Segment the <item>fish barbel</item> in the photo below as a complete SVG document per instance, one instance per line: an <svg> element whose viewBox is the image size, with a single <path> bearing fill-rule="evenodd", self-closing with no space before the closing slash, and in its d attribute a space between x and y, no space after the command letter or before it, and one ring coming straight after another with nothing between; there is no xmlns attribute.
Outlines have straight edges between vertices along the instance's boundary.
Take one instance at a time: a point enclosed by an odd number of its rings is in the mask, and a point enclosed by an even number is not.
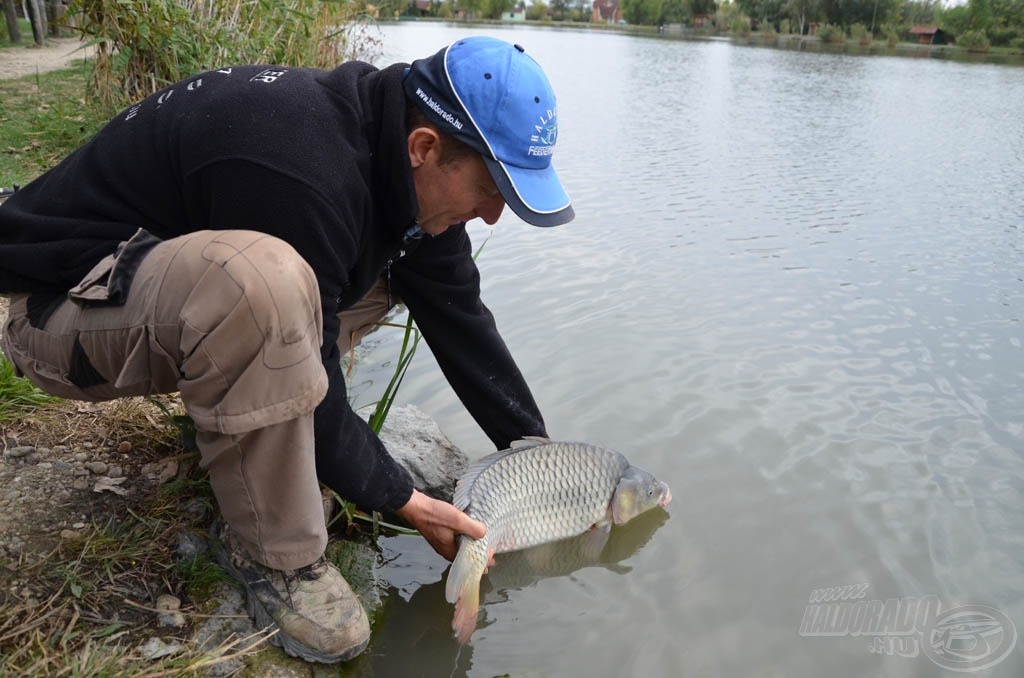
<svg viewBox="0 0 1024 678"><path fill-rule="evenodd" d="M467 642L475 629L479 605L479 583L492 554L518 550L579 535L593 527L606 528L612 523L621 524L656 506L666 506L672 498L669 488L645 471L632 465L619 452L584 443L553 441L541 438L529 438L513 443L511 448L484 457L470 465L457 484L453 501L455 506L486 525L488 533L479 541L461 534L459 549L446 580L446 600L456 605L452 627L461 644Z"/></svg>

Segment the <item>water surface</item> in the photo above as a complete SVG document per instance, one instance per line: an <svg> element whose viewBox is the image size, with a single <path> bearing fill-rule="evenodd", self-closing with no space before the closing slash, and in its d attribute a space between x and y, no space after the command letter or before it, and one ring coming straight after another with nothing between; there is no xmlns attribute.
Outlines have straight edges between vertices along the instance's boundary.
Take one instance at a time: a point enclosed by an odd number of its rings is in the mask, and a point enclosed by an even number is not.
<svg viewBox="0 0 1024 678"><path fill-rule="evenodd" d="M452 608L443 601L444 561L413 537L384 540L388 604L367 655L351 666L367 675L950 676L923 653L911 658L879 652L872 636L800 634L812 590L865 583L865 601L937 597L945 610L970 603L998 609L1024 634L1024 332L1024 193L1020 184L1024 147L1024 71L1013 67L939 60L818 54L576 31L404 24L385 26L385 63L427 55L465 34L490 34L520 43L544 65L559 97L560 138L555 163L575 203L577 220L556 230L529 227L508 212L495 227L473 226L474 242L482 244L483 295L543 409L551 436L610 445L672 485L674 500L667 513L617 531L598 561L537 569L502 560L485 580L482 623L471 645L459 651L447 632ZM424 347L416 357L398 400L419 405L473 458L491 451L491 445L465 413ZM351 387L364 404L379 395L401 340L397 330L370 339ZM1024 675L1024 641L1008 657L979 675Z"/></svg>

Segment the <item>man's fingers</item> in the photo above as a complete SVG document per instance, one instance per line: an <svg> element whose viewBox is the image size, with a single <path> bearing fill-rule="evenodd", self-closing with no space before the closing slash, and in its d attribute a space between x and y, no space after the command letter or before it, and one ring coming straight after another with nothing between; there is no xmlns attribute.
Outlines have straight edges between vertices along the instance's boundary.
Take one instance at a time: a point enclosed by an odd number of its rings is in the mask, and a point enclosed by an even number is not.
<svg viewBox="0 0 1024 678"><path fill-rule="evenodd" d="M482 539L486 534L487 530L485 524L479 521L466 516L464 523L463 533L474 539Z"/></svg>

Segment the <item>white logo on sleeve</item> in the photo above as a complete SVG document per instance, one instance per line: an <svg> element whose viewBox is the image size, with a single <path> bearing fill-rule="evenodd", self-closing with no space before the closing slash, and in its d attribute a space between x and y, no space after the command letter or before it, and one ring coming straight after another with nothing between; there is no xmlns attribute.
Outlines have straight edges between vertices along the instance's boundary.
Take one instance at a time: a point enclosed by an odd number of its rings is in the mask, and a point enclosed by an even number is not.
<svg viewBox="0 0 1024 678"><path fill-rule="evenodd" d="M267 69L250 78L250 82L272 83L287 73L287 69L281 69L277 70L271 69Z"/></svg>

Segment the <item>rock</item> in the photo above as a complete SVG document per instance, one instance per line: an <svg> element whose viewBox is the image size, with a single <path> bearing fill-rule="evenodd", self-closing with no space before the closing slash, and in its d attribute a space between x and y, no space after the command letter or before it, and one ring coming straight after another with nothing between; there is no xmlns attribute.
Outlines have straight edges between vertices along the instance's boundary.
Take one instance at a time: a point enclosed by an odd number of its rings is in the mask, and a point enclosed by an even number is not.
<svg viewBox="0 0 1024 678"><path fill-rule="evenodd" d="M416 406L406 405L391 410L379 435L390 453L412 475L415 488L433 497L450 501L454 492L455 483L464 471L468 463L467 457L453 445L440 429L435 421Z"/></svg>
<svg viewBox="0 0 1024 678"><path fill-rule="evenodd" d="M247 647L257 639L251 637L254 632L253 623L248 617L242 593L235 587L225 582L218 585L214 598L220 602L215 611L200 624L193 634L192 639L200 652L213 654L217 649L239 638L249 638L242 646ZM232 658L214 665L208 669L208 676L229 676L238 674L245 666L242 656L233 656ZM229 654L233 654L240 648L236 647Z"/></svg>
<svg viewBox="0 0 1024 678"><path fill-rule="evenodd" d="M85 467L94 474L99 475L103 475L107 473L109 466L105 462L99 461L85 463Z"/></svg>
<svg viewBox="0 0 1024 678"><path fill-rule="evenodd" d="M30 446L19 446L15 447L11 447L4 451L4 456L11 458L19 458L24 457L36 451L34 447Z"/></svg>
<svg viewBox="0 0 1024 678"><path fill-rule="evenodd" d="M60 537L62 541L67 541L72 542L81 540L82 534L76 530L68 529L64 529L60 531Z"/></svg>
<svg viewBox="0 0 1024 678"><path fill-rule="evenodd" d="M83 477L75 479L72 483L73 489L78 490L83 490L88 489L89 484L87 479Z"/></svg>
<svg viewBox="0 0 1024 678"><path fill-rule="evenodd" d="M182 648L181 644L175 642L169 643L157 637L151 638L138 649L139 654L143 657L150 660L154 660L179 653Z"/></svg>
<svg viewBox="0 0 1024 678"><path fill-rule="evenodd" d="M174 596L169 594L163 594L158 597L155 608L158 610L158 625L176 628L180 628L184 626L186 622L185 616L180 612L181 600Z"/></svg>
<svg viewBox="0 0 1024 678"><path fill-rule="evenodd" d="M88 454L84 452L78 452L73 455L73 460L77 462L85 462L88 458Z"/></svg>
<svg viewBox="0 0 1024 678"><path fill-rule="evenodd" d="M164 459L166 460L144 464L141 470L141 474L146 477L157 480L158 484L162 484L172 479L177 475L179 467L178 461L174 459Z"/></svg>
<svg viewBox="0 0 1024 678"><path fill-rule="evenodd" d="M107 471L106 476L113 478L118 478L123 476L123 470L122 466L118 465L111 465Z"/></svg>
<svg viewBox="0 0 1024 678"><path fill-rule="evenodd" d="M132 444L126 441L124 441L119 444L117 448L117 452L121 454L126 454L132 451Z"/></svg>
<svg viewBox="0 0 1024 678"><path fill-rule="evenodd" d="M180 563L186 563L193 560L208 550L206 541L197 535L189 531L183 531L178 533L176 559Z"/></svg>

